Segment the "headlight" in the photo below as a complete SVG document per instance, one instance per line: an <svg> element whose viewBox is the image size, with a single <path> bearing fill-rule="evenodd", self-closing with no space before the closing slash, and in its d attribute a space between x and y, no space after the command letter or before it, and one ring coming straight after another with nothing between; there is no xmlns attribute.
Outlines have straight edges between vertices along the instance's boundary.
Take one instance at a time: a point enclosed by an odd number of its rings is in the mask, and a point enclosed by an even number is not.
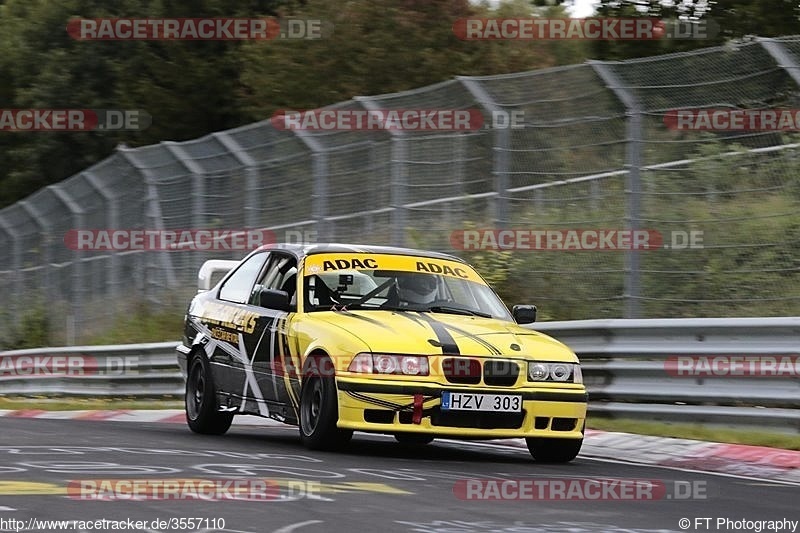
<svg viewBox="0 0 800 533"><path fill-rule="evenodd" d="M583 383L580 365L571 363L558 363L530 362L528 365L528 380L539 382L570 382L579 384Z"/></svg>
<svg viewBox="0 0 800 533"><path fill-rule="evenodd" d="M374 354L373 357L373 362L374 368L378 373L387 374L393 374L397 372L399 368L399 361L390 355Z"/></svg>
<svg viewBox="0 0 800 533"><path fill-rule="evenodd" d="M528 368L528 375L530 380L535 381L543 381L547 379L549 373L549 369L547 365L540 363L529 363Z"/></svg>
<svg viewBox="0 0 800 533"><path fill-rule="evenodd" d="M425 376L429 375L429 369L427 356L386 354L359 353L353 359L349 365L348 372L365 373L390 374Z"/></svg>
<svg viewBox="0 0 800 533"><path fill-rule="evenodd" d="M554 381L563 382L567 381L569 379L572 372L571 365L561 364L552 364L550 370L550 375Z"/></svg>

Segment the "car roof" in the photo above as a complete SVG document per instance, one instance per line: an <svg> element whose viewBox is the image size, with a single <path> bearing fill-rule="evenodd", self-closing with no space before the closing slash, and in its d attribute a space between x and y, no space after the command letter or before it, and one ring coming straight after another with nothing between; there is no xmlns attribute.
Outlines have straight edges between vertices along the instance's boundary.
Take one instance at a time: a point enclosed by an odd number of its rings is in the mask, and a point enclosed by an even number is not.
<svg viewBox="0 0 800 533"><path fill-rule="evenodd" d="M300 244L288 243L278 243L261 246L258 250L279 250L288 252L299 258L311 255L329 253L387 254L398 255L420 256L429 258L465 262L460 258L449 254L417 249L397 247L354 244L332 243Z"/></svg>

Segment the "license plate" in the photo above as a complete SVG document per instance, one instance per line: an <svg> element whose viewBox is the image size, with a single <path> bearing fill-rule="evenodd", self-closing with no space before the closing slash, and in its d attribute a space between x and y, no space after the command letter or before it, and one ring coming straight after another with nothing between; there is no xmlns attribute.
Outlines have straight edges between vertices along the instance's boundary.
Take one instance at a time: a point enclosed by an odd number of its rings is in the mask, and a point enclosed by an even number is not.
<svg viewBox="0 0 800 533"><path fill-rule="evenodd" d="M482 393L472 393L450 392L446 391L442 393L441 406L442 410L506 412L520 412L522 409L522 399L521 395L496 394Z"/></svg>

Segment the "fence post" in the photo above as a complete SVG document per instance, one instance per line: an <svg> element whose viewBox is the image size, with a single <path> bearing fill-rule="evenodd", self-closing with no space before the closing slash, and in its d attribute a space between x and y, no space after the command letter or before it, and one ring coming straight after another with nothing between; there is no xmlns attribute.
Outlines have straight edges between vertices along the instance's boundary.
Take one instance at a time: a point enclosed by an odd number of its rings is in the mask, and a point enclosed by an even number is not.
<svg viewBox="0 0 800 533"><path fill-rule="evenodd" d="M11 315L5 320L12 320L15 326L18 324L18 320L20 307L23 300L24 289L23 284L23 275L21 271L22 261L21 237L17 229L11 224L7 220L1 212L0 214L0 228L9 236L13 243L12 248L8 254L11 258L11 267L13 274L13 278L14 292L13 297L10 301L6 300L6 304L10 307Z"/></svg>
<svg viewBox="0 0 800 533"><path fill-rule="evenodd" d="M391 129L387 132L391 135L392 142L391 149L391 175L390 204L392 208L391 215L391 244L395 246L406 246L406 233L408 222L408 209L406 205L406 190L408 186L406 165L408 161L408 151L406 135L401 131ZM358 102L369 112L382 113L374 101L364 96L358 96L353 99Z"/></svg>
<svg viewBox="0 0 800 533"><path fill-rule="evenodd" d="M493 222L497 228L507 227L510 222L509 206L507 192L509 188L511 135L510 127L494 129L493 164L494 189L496 194L493 205L492 214ZM462 76L456 77L474 98L492 118L503 110L476 79Z"/></svg>
<svg viewBox="0 0 800 533"><path fill-rule="evenodd" d="M312 167L314 183L312 191L312 217L315 221L318 242L328 242L332 239L331 222L326 220L329 215L328 199L329 195L329 182L328 153L319 141L306 131L292 129L297 138L312 152Z"/></svg>
<svg viewBox="0 0 800 533"><path fill-rule="evenodd" d="M127 161L134 168L141 174L146 187L146 195L145 203L147 206L147 212L142 220L153 219L153 227L144 229L152 229L160 231L165 230L159 202L158 190L155 183L155 177L152 170L144 167L139 159L135 149L119 148L118 150ZM172 288L177 285L171 256L169 252L165 251L159 253L164 271L165 283L166 287ZM144 270L144 277L143 281L145 297L149 299L149 293L148 288L151 281L147 275L147 267L145 266ZM155 297L152 302L159 305L160 301ZM152 252L145 252L145 264L147 255Z"/></svg>
<svg viewBox="0 0 800 533"><path fill-rule="evenodd" d="M245 187L243 203L245 226L248 229L254 229L259 227L259 223L257 218L258 206L258 196L256 193L259 175L257 168L257 163L231 135L227 131L217 132L212 134L245 169Z"/></svg>
<svg viewBox="0 0 800 533"><path fill-rule="evenodd" d="M116 198L97 176L91 170L87 170L81 173L87 183L101 196L106 206L105 215L107 229L119 229L119 204ZM108 280L107 293L115 303L120 296L119 291L121 279L119 254L113 252L109 254L109 267L107 272ZM117 307L112 305L110 311L112 318L115 317Z"/></svg>
<svg viewBox="0 0 800 533"><path fill-rule="evenodd" d="M83 332L85 303L84 300L84 282L86 277L84 273L84 261L79 250L75 250L73 254L73 260L70 285L73 299L72 303L74 320L74 329L68 331L67 342L72 346L75 342L75 328L79 328ZM77 229L85 227L85 211L74 200L71 196L58 185L51 185L46 188L51 191L67 208L70 212L73 223L73 227Z"/></svg>
<svg viewBox="0 0 800 533"><path fill-rule="evenodd" d="M785 70L790 77L794 80L796 84L800 86L800 66L795 60L792 54L786 50L785 46L780 42L770 38L758 37L757 40L761 45L775 60L779 67Z"/></svg>
<svg viewBox="0 0 800 533"><path fill-rule="evenodd" d="M605 84L626 108L626 135L627 139L626 150L626 212L625 221L626 229L633 230L640 229L641 217L641 178L640 173L642 165L641 144L643 140L642 109L638 99L629 89L624 86L609 63L590 60L588 64L592 67ZM624 296L625 305L624 318L639 318L641 313L640 306L641 291L639 250L634 249L625 250L625 263Z"/></svg>
<svg viewBox="0 0 800 533"><path fill-rule="evenodd" d="M42 242L41 260L42 259L41 283L46 294L52 295L55 291L53 290L52 273L51 271L53 262L52 252L52 248L49 244ZM19 205L36 225L39 229L42 235L47 236L54 235L53 226L49 223L45 222L46 218L28 199L19 201Z"/></svg>

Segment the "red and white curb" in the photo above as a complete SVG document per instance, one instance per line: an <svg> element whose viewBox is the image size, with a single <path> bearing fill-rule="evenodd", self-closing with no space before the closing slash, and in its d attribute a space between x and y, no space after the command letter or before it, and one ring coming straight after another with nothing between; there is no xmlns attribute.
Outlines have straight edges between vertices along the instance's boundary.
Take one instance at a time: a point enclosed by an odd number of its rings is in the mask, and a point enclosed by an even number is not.
<svg viewBox="0 0 800 533"><path fill-rule="evenodd" d="M685 439L637 435L625 433L587 430L581 453L582 457L727 474L800 484L800 451L787 450L758 446L707 442ZM179 409L163 410L91 410L61 411L29 410L0 410L0 417L45 419L157 423L185 423L185 413ZM274 420L250 416L241 416L234 419L235 426L290 427ZM522 439L504 439L490 442L524 448L526 442Z"/></svg>

